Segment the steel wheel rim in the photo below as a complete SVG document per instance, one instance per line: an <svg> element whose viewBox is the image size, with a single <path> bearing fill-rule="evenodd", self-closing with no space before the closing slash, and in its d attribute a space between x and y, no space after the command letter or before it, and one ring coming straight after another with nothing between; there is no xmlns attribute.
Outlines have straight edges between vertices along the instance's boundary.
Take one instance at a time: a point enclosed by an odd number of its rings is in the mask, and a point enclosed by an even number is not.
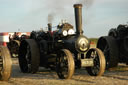
<svg viewBox="0 0 128 85"><path fill-rule="evenodd" d="M3 59L0 52L0 75L3 68ZM1 76L1 75L0 76Z"/></svg>
<svg viewBox="0 0 128 85"><path fill-rule="evenodd" d="M0 47L0 80L4 81L8 81L11 75L12 63L10 53L7 47L1 46Z"/></svg>
<svg viewBox="0 0 128 85"><path fill-rule="evenodd" d="M72 76L74 72L75 66L74 60L72 55L70 51L66 49L62 49L59 53L56 59L56 70L59 77L59 78L64 79L70 79Z"/></svg>
<svg viewBox="0 0 128 85"><path fill-rule="evenodd" d="M86 67L88 73L93 76L100 76L104 73L106 64L105 59L105 57L101 50L97 48L92 48L87 52L86 57L87 58L92 58L94 62L94 65L91 67Z"/></svg>

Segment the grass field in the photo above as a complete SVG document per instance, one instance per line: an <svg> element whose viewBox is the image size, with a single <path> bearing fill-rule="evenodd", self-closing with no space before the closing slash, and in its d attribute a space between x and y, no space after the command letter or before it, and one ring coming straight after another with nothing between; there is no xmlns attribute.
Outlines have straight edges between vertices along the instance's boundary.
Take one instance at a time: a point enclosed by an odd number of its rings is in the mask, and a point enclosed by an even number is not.
<svg viewBox="0 0 128 85"><path fill-rule="evenodd" d="M93 48L91 47L96 47L97 42L98 38L89 38L89 39L91 42L90 47Z"/></svg>
<svg viewBox="0 0 128 85"><path fill-rule="evenodd" d="M97 42L98 38L89 38L89 40L93 43L97 44Z"/></svg>

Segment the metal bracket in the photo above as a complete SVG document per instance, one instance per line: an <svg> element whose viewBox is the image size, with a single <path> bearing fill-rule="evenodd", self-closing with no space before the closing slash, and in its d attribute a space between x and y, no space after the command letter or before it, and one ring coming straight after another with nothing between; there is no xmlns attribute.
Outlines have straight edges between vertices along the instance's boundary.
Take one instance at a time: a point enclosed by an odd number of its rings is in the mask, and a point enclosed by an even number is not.
<svg viewBox="0 0 128 85"><path fill-rule="evenodd" d="M81 67L90 67L94 66L94 62L92 58L90 59L81 59L80 64L81 62Z"/></svg>

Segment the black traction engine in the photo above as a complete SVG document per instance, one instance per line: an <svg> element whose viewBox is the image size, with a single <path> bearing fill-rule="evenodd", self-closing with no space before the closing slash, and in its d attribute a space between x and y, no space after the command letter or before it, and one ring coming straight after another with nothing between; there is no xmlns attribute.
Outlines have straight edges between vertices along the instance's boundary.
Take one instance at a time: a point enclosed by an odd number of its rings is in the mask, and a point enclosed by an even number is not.
<svg viewBox="0 0 128 85"><path fill-rule="evenodd" d="M90 47L90 42L87 37L83 35L82 22L82 5L80 4L75 4L74 6L75 10L76 28L76 32L75 32L73 27L71 24L67 23L63 23L58 25L56 30L52 31L52 26L49 22L48 27L48 31L32 31L30 37L30 39L26 39L22 41L19 50L19 64L22 72L26 73L28 72L32 73L36 73L38 70L39 66L47 68L49 68L56 71L60 79L70 79L72 76L76 68L77 69L82 68L86 68L87 71L90 75L95 76L99 76L103 74L105 69L105 61L104 54L97 48L93 48L89 49Z"/></svg>
<svg viewBox="0 0 128 85"><path fill-rule="evenodd" d="M128 27L127 23L126 25L119 24L117 28L113 28L109 30L108 35L109 36L103 36L98 39L98 42L97 47L101 49L104 53L106 60L106 67L107 69L115 67L119 64L117 63L126 63L128 66Z"/></svg>

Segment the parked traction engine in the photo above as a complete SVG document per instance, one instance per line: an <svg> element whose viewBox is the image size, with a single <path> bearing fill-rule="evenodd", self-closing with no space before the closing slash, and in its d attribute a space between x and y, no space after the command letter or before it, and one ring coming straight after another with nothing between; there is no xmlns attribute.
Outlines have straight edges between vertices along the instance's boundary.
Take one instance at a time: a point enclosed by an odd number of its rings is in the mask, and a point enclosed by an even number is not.
<svg viewBox="0 0 128 85"><path fill-rule="evenodd" d="M86 68L87 71L90 75L95 76L99 76L103 74L105 69L105 59L103 53L97 48L91 48L89 51L90 43L90 42L87 37L83 35L82 24L82 12L81 14L82 9L82 5L80 4L75 4L74 6L75 10L76 28L76 34L72 25L68 23L62 23L62 24L57 26L57 30L53 31L52 32L52 28L51 24L48 24L48 29L50 29L46 32L42 31L37 32L35 31L31 32L30 39L26 39L22 41L20 46L19 53L19 64L22 72L26 73L28 72L32 73L36 73L38 70L39 66L47 68L51 68L52 70L56 70L57 74L58 74L59 78L64 79L70 79L72 76L74 72L75 68Z"/></svg>
<svg viewBox="0 0 128 85"><path fill-rule="evenodd" d="M0 46L0 80L3 81L8 81L11 75L12 65L11 56L9 51L7 47L3 46Z"/></svg>
<svg viewBox="0 0 128 85"><path fill-rule="evenodd" d="M7 44L7 48L8 47L11 54L12 59L13 58L18 56L19 49L20 43L23 39L25 39L29 38L29 36L24 34L20 36L19 36L18 32L16 32L14 33L12 39L9 35L9 43Z"/></svg>
<svg viewBox="0 0 128 85"><path fill-rule="evenodd" d="M110 29L109 34L108 32L108 36L103 36L99 38L97 46L99 48L103 51L106 59L106 66L107 70L109 68L115 67L119 64L117 63L126 63L128 66L128 25L121 25L121 24L116 28L114 28Z"/></svg>

